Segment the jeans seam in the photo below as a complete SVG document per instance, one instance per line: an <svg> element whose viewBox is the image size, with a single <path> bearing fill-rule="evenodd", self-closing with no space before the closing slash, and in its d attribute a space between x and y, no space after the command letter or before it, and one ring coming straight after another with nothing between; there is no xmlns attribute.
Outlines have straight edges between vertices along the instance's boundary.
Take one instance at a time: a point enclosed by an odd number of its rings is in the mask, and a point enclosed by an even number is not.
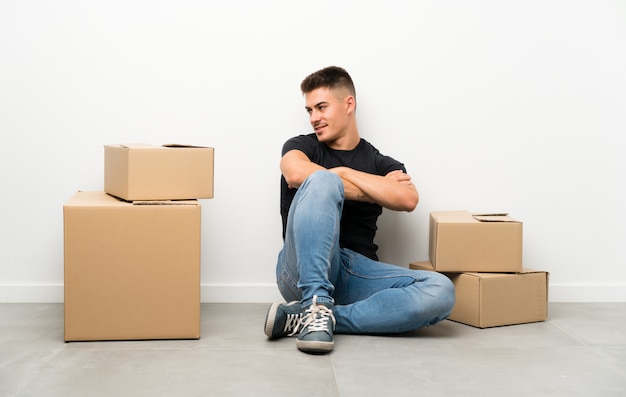
<svg viewBox="0 0 626 397"><path fill-rule="evenodd" d="M344 267L344 268L348 274L357 277L364 279L370 280L383 279L389 279L402 277L406 277L414 279L416 281L420 281L421 279L416 277L415 275L408 273L398 274L386 276L369 276L354 272L348 269Z"/></svg>
<svg viewBox="0 0 626 397"><path fill-rule="evenodd" d="M421 281L421 278L418 278L414 273L410 271L406 273L401 274L397 274L386 276L375 276L377 277L363 275L354 271L351 265L352 259L355 255L353 251L345 249L348 253L349 257L348 264L347 264L342 261L342 265L346 273L353 276L358 277L369 280L384 279L388 279L400 277L408 277L413 279L416 281ZM343 284L345 285L345 281Z"/></svg>
<svg viewBox="0 0 626 397"><path fill-rule="evenodd" d="M285 268L281 273L281 280L280 284L282 284L283 288L287 289L289 293L293 294L296 299L299 300L301 299L301 291L297 286L296 282Z"/></svg>

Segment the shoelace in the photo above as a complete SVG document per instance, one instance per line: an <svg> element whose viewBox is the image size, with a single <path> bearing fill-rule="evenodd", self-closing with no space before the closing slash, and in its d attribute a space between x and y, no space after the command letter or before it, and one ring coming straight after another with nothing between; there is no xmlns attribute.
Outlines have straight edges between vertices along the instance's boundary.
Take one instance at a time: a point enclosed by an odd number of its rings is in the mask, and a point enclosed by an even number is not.
<svg viewBox="0 0 626 397"><path fill-rule="evenodd" d="M314 296L312 305L305 311L305 316L301 319L302 328L308 327L309 332L318 331L328 331L328 321L329 317L332 321L333 326L333 330L334 330L336 323L332 310L323 305L317 305L316 300L318 296Z"/></svg>
<svg viewBox="0 0 626 397"><path fill-rule="evenodd" d="M301 312L297 314L288 314L284 329L283 328L283 333L288 333L288 336L292 336L298 333L300 329L301 323L301 319L303 315Z"/></svg>

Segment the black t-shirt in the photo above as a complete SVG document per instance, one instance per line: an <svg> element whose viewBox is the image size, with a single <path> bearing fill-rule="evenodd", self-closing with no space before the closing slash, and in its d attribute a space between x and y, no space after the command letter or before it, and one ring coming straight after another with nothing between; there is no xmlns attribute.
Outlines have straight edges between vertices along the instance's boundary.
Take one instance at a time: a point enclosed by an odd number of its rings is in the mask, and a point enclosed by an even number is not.
<svg viewBox="0 0 626 397"><path fill-rule="evenodd" d="M356 148L352 150L333 150L325 144L318 141L315 133L306 135L300 135L290 139L283 145L282 156L291 150L300 150L313 162L325 168L344 166L368 173L383 176L392 171L399 170L406 172L404 165L391 157L382 155L375 147L362 138ZM376 204L347 200L344 203L340 229L340 246L355 251L372 259L377 260L376 252L378 248L374 241L377 220L382 212L382 207ZM285 235L288 212L297 190L288 188L284 175L281 179L281 213L283 225L283 239Z"/></svg>

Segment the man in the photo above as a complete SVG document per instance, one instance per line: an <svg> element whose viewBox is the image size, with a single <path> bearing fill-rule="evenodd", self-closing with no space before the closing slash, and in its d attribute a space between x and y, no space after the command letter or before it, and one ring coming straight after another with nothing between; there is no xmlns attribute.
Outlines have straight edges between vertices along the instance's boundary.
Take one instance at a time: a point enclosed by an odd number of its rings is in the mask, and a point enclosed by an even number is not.
<svg viewBox="0 0 626 397"><path fill-rule="evenodd" d="M281 209L284 245L278 256L276 272L279 290L288 303L273 303L266 316L265 333L271 339L297 334L296 345L302 351L315 354L330 352L334 348L333 333L382 334L403 332L434 324L448 317L454 303L454 287L448 278L436 272L416 271L378 261L374 240L377 220L383 208L400 211L413 211L419 201L418 193L402 163L382 154L359 135L356 119L356 95L352 79L343 68L329 66L310 75L300 84L314 134L296 136L284 143L281 162Z"/></svg>

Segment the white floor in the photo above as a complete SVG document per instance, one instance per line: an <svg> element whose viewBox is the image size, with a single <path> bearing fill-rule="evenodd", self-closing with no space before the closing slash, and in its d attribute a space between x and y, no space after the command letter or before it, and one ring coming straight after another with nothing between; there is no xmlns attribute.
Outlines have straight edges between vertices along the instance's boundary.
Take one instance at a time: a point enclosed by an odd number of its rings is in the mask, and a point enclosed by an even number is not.
<svg viewBox="0 0 626 397"><path fill-rule="evenodd" d="M200 340L63 343L63 304L0 304L0 396L134 396L325 396L374 396L378 397L397 396L626 396L626 303L552 303L548 322L484 329L479 329L449 321L404 335L384 337L338 335L334 352L324 356L307 355L297 351L293 337L269 342L262 331L267 304L202 304L202 336Z"/></svg>

